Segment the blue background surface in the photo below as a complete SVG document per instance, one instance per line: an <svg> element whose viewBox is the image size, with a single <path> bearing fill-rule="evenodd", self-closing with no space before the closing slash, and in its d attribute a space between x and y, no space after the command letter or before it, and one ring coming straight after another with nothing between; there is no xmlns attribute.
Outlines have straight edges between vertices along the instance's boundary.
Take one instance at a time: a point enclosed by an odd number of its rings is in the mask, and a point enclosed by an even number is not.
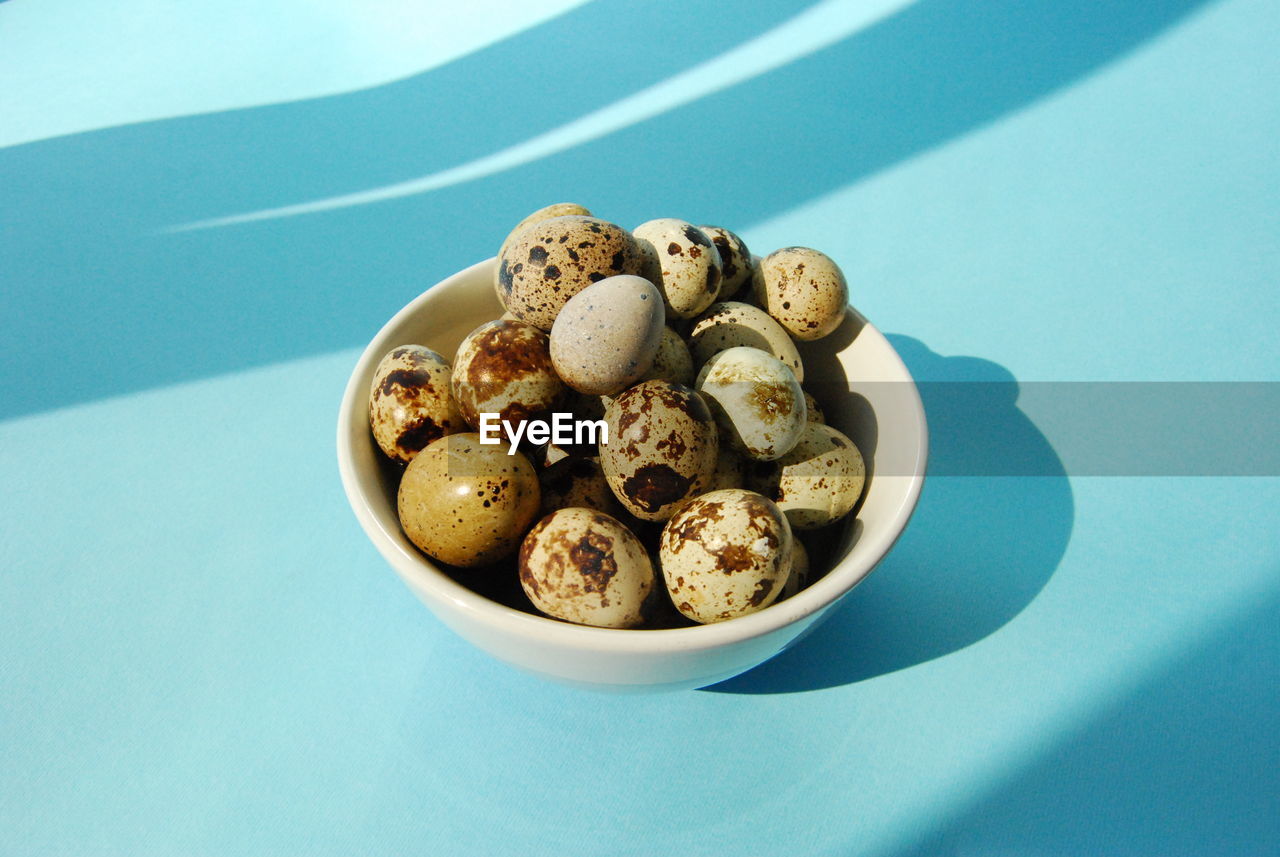
<svg viewBox="0 0 1280 857"><path fill-rule="evenodd" d="M528 854L1249 855L1280 852L1280 478L1074 475L1072 426L1027 401L996 397L975 410L926 392L935 468L909 530L881 568L805 643L749 673L705 691L645 697L609 697L549 685L492 661L439 626L382 564L345 506L332 441L340 395L360 348L390 314L423 288L494 251L509 226L537 206L572 199L627 227L659 215L726 224L759 253L792 243L819 247L842 263L857 307L889 335L919 380L1042 382L1280 381L1280 7L1267 1L750 3L474 2L447 13L399 0L91 4L16 0L0 4L0 479L0 854ZM954 475L1007 448L1039 476ZM1255 442L1273 450L1276 424L1262 423Z"/></svg>

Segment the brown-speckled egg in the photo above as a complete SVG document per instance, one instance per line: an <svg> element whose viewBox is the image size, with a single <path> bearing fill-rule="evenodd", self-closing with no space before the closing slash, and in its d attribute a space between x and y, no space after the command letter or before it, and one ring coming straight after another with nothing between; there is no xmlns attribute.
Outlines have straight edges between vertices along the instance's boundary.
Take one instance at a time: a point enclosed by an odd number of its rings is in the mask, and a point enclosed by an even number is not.
<svg viewBox="0 0 1280 857"><path fill-rule="evenodd" d="M578 392L600 395L612 395L638 381L651 367L657 354L665 327L661 296L652 283L637 275L618 275L590 285L567 301L557 316L550 333L550 353L554 367L564 382Z"/></svg>
<svg viewBox="0 0 1280 857"><path fill-rule="evenodd" d="M640 225L632 232L645 258L642 275L651 280L663 294L669 317L690 318L705 310L719 295L722 272L719 254L710 238L695 226L685 221L672 218L659 218Z"/></svg>
<svg viewBox="0 0 1280 857"><path fill-rule="evenodd" d="M504 253L514 237L518 235L527 226L556 217L573 215L582 216L591 216L591 212L583 206L573 203L557 203L539 209L522 219L508 234L502 244L498 253L498 259ZM493 281L495 291L500 301L504 301L505 295L502 284L498 275L498 269L495 268Z"/></svg>
<svg viewBox="0 0 1280 857"><path fill-rule="evenodd" d="M641 380L663 380L692 387L696 377L693 359L688 346L675 330L668 326L663 329L658 349L649 371L641 376Z"/></svg>
<svg viewBox="0 0 1280 857"><path fill-rule="evenodd" d="M756 464L749 470L748 481L750 487L769 497L783 510L793 528L800 530L818 529L842 518L852 510L861 495L865 480L865 465L861 453L846 435L826 424L808 423L795 447L786 455L774 462Z"/></svg>
<svg viewBox="0 0 1280 857"><path fill-rule="evenodd" d="M473 428L479 428L481 413L498 413L502 420L514 423L536 417L556 408L567 397L564 385L554 370L549 351L549 338L545 332L525 322L497 320L482 325L464 339L456 355L451 387L453 397L464 420Z"/></svg>
<svg viewBox="0 0 1280 857"><path fill-rule="evenodd" d="M753 276L753 290L756 302L774 318L796 339L806 341L820 339L835 330L844 318L849 299L847 283L838 265L826 255L816 250L803 247L789 247L775 251L758 263Z"/></svg>
<svg viewBox="0 0 1280 857"><path fill-rule="evenodd" d="M382 358L375 371L370 392L370 422L372 433L383 452L394 460L406 463L414 458L420 450L438 438L464 429L465 425L450 392L450 364L437 352L418 345L406 345L394 349Z"/></svg>
<svg viewBox="0 0 1280 857"><path fill-rule="evenodd" d="M656 584L656 576L650 560L639 540L617 519L595 510L583 508L567 508L553 512L537 523L521 544L519 556L519 575L523 588L538 609L551 616L579 624L612 628L634 628L644 621L645 607Z"/></svg>
<svg viewBox="0 0 1280 857"><path fill-rule="evenodd" d="M638 518L651 521L667 520L683 502L703 492L714 471L718 447L717 429L707 404L698 393L687 387L660 380L650 380L633 386L612 399L606 411L608 442L600 446L600 459L611 489L626 509Z"/></svg>
<svg viewBox="0 0 1280 857"><path fill-rule="evenodd" d="M801 358L792 339L778 322L760 308L742 302L728 301L714 304L696 320L690 334L691 353L698 366L705 364L714 354L732 347L743 346L758 348L775 356L790 368L798 381L804 381L804 370Z"/></svg>
<svg viewBox="0 0 1280 857"><path fill-rule="evenodd" d="M547 464L539 473L541 489L541 514L546 515L563 508L578 507L588 508L616 516L621 514L621 507L611 491L598 457L562 456Z"/></svg>
<svg viewBox="0 0 1280 857"><path fill-rule="evenodd" d="M659 551L661 569L670 598L682 614L701 623L712 623L745 615L767 607L779 597L792 566L793 537L786 518L774 503L752 491L729 489L704 494L682 507L667 523L662 533Z"/></svg>
<svg viewBox="0 0 1280 857"><path fill-rule="evenodd" d="M753 271L753 261L752 256L744 241L737 234L721 227L704 225L699 227L712 241L718 251L722 265L722 276L719 299L724 300L736 294L743 285L750 282Z"/></svg>
<svg viewBox="0 0 1280 857"><path fill-rule="evenodd" d="M506 309L525 321L546 331L550 330L559 311L569 299L592 283L620 274L641 274L643 254L631 234L617 225L596 218L576 215L550 218L531 224L512 237L499 258L497 273L500 297Z"/></svg>
<svg viewBox="0 0 1280 857"><path fill-rule="evenodd" d="M706 488L706 492L735 488L745 488L747 463L741 455L732 449L730 445L724 438L724 433L722 429L716 466Z"/></svg>
<svg viewBox="0 0 1280 857"><path fill-rule="evenodd" d="M398 509L402 528L411 541L432 558L455 566L474 567L489 564L513 552L540 512L540 488L534 468L522 453L509 454L506 444L482 445L477 433L459 433L443 437L426 447L405 469L398 492Z"/></svg>
<svg viewBox="0 0 1280 857"><path fill-rule="evenodd" d="M811 565L808 553L802 541L798 537L793 539L793 548L791 569L778 600L789 598L808 586L811 575Z"/></svg>
<svg viewBox="0 0 1280 857"><path fill-rule="evenodd" d="M809 422L825 423L825 415L815 397L806 390L804 396L806 407L806 417Z"/></svg>
<svg viewBox="0 0 1280 857"><path fill-rule="evenodd" d="M770 354L757 348L738 346L714 354L700 372L695 386L707 400L717 422L734 448L753 460L774 460L786 454L797 442L806 423L805 404L801 387L789 367Z"/></svg>

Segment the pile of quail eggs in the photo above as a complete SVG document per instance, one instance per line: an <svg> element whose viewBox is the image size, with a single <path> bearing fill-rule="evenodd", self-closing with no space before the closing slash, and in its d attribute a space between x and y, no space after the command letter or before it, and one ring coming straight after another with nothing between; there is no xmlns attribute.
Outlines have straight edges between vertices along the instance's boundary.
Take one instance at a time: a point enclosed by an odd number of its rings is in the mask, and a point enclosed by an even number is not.
<svg viewBox="0 0 1280 857"><path fill-rule="evenodd" d="M737 234L664 217L627 230L570 203L537 210L518 224L501 245L493 285L507 313L469 333L451 360L421 345L405 344L384 355L372 381L369 412L373 437L389 459L402 465L397 500L402 529L420 550L494 598L568 622L611 628L666 628L722 621L752 613L793 595L818 575L798 534L818 532L850 514L863 491L864 459L850 438L826 424L814 398L804 388L804 368L795 341L813 341L834 332L846 315L847 281L833 260L813 249L792 246L755 259ZM545 419L555 411L607 424L607 443L508 445L480 442L480 414L497 414L509 425Z"/></svg>

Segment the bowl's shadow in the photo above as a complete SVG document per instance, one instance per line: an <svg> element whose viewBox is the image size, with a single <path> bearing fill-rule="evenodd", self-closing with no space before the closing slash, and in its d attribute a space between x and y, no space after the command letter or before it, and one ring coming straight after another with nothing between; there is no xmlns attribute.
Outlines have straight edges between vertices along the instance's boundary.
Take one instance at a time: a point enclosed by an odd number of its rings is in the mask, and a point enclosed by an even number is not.
<svg viewBox="0 0 1280 857"><path fill-rule="evenodd" d="M910 336L888 337L918 381L930 428L930 470L914 517L897 546L859 588L803 642L753 670L706 689L731 693L784 693L844 685L932 660L975 643L1009 622L1035 598L1058 565L1068 542L1074 519L1074 498L1060 459L1039 429L1017 407L1018 382L998 363L971 357L941 357Z"/></svg>

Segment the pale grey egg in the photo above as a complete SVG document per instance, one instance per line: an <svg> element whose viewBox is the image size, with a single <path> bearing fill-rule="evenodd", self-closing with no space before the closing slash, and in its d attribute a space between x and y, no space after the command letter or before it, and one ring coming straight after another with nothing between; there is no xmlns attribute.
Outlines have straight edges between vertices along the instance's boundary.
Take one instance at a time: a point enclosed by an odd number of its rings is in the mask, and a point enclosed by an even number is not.
<svg viewBox="0 0 1280 857"><path fill-rule="evenodd" d="M554 368L564 382L578 392L599 395L611 395L638 381L652 366L663 336L665 316L660 294L649 280L633 275L618 275L592 284L568 300L558 314L550 332L550 354Z"/></svg>
<svg viewBox="0 0 1280 857"><path fill-rule="evenodd" d="M669 318L691 318L706 309L718 297L722 273L719 254L710 238L694 225L682 220L671 218L659 218L639 225L632 233L644 256L642 275L651 280L663 294Z"/></svg>
<svg viewBox="0 0 1280 857"><path fill-rule="evenodd" d="M784 328L766 312L758 307L743 302L728 301L712 304L695 322L690 333L690 349L694 360L699 367L705 364L714 354L732 347L743 346L758 348L771 354L791 368L797 380L803 383L804 369L801 358L795 344Z"/></svg>
<svg viewBox="0 0 1280 857"><path fill-rule="evenodd" d="M773 460L787 454L799 439L807 420L803 392L791 369L771 354L756 348L737 346L714 354L700 371L696 388L707 400L717 422L734 449L754 460Z"/></svg>
<svg viewBox="0 0 1280 857"><path fill-rule="evenodd" d="M796 339L806 341L820 339L835 330L844 318L849 300L848 288L843 272L833 260L817 250L803 247L788 247L773 252L758 263L753 276L754 301L772 316Z"/></svg>

